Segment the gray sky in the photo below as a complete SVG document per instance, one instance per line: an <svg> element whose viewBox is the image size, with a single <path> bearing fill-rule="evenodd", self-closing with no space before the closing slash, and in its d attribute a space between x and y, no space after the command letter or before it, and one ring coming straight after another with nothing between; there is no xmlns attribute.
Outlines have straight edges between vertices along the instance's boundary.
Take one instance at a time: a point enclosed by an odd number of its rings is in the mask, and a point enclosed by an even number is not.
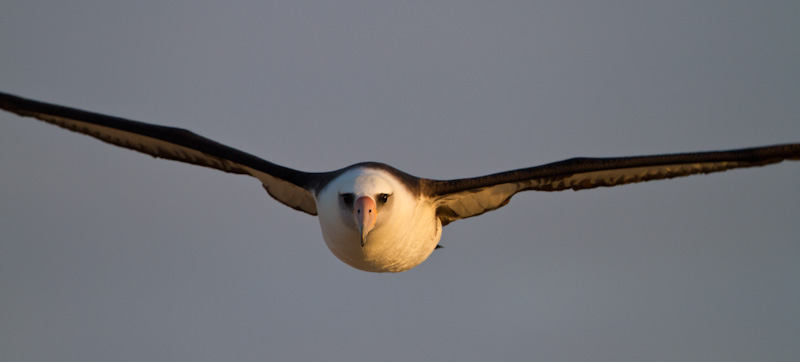
<svg viewBox="0 0 800 362"><path fill-rule="evenodd" d="M0 361L342 361L365 360L404 361L796 361L800 358L799 163L674 180L579 192L518 194L504 209L445 227L441 249L415 270L393 275L364 273L342 264L325 248L316 219L272 201L256 180L148 157L31 120L0 112ZM617 156L722 149L800 141L800 1L573 1L516 2L242 1L5 1L0 7L0 90L27 97L143 121L185 128L280 164L308 171L324 171L367 160L386 162L417 176L433 178L467 177L541 164L578 156Z"/></svg>

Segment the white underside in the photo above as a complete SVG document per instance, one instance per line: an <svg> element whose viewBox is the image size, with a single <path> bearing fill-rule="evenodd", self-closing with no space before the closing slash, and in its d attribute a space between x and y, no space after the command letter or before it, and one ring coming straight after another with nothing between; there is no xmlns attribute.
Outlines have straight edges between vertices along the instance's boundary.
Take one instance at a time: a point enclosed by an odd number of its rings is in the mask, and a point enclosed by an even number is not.
<svg viewBox="0 0 800 362"><path fill-rule="evenodd" d="M317 195L318 214L323 237L327 245L335 256L350 266L361 270L373 272L401 272L412 268L423 262L434 250L440 239L442 227L437 217L434 205L426 200L415 197L404 186L385 171L365 168L360 168L349 171L334 180ZM355 192L357 196L384 193L391 194L392 201L384 206L383 210L379 209L375 226L369 234L363 247L351 213L342 209L338 195L343 192Z"/></svg>

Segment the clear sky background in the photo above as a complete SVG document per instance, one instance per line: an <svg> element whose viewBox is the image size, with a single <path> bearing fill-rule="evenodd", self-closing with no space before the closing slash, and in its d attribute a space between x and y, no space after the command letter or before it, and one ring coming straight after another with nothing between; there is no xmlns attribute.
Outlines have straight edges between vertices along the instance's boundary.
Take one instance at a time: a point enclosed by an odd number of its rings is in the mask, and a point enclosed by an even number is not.
<svg viewBox="0 0 800 362"><path fill-rule="evenodd" d="M324 245L316 219L272 201L255 179L152 158L12 114L0 113L0 360L5 361L651 361L800 361L800 163L589 191L518 194L506 208L446 226L440 249L419 267L401 274L373 274L355 270L337 260ZM617 156L724 149L800 141L800 3L796 1L391 1L61 1L5 0L0 5L0 90L13 94L137 120L184 128L280 164L308 171L325 171L368 160L385 162L417 176L432 178L469 177L583 156Z"/></svg>

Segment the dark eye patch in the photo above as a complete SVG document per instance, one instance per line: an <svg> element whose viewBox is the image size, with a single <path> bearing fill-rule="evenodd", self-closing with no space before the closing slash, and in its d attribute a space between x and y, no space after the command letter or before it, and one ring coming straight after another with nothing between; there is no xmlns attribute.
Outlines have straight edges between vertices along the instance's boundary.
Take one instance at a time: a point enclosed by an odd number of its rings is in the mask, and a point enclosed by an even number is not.
<svg viewBox="0 0 800 362"><path fill-rule="evenodd" d="M379 204L384 204L389 201L390 194L382 193L377 196L377 200Z"/></svg>
<svg viewBox="0 0 800 362"><path fill-rule="evenodd" d="M340 197L342 201L347 207L351 208L353 207L354 199L354 194L350 193L343 193L345 194L340 194Z"/></svg>

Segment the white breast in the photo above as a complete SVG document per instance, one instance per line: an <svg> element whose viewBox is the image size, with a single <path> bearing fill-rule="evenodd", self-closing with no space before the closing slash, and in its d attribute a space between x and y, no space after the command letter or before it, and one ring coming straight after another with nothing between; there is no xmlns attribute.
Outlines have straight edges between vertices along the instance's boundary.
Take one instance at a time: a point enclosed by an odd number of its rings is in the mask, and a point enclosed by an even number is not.
<svg viewBox="0 0 800 362"><path fill-rule="evenodd" d="M386 171L369 168L357 168L346 172L331 182L316 195L319 220L324 240L334 255L347 264L361 270L376 272L399 272L407 270L421 263L432 253L440 239L442 226L435 213L435 206L426 199L413 195L405 185ZM391 194L391 201L378 211L376 226L368 235L366 244L362 247L359 235L351 212L342 208L339 194L353 192L358 194L375 195L381 193Z"/></svg>

